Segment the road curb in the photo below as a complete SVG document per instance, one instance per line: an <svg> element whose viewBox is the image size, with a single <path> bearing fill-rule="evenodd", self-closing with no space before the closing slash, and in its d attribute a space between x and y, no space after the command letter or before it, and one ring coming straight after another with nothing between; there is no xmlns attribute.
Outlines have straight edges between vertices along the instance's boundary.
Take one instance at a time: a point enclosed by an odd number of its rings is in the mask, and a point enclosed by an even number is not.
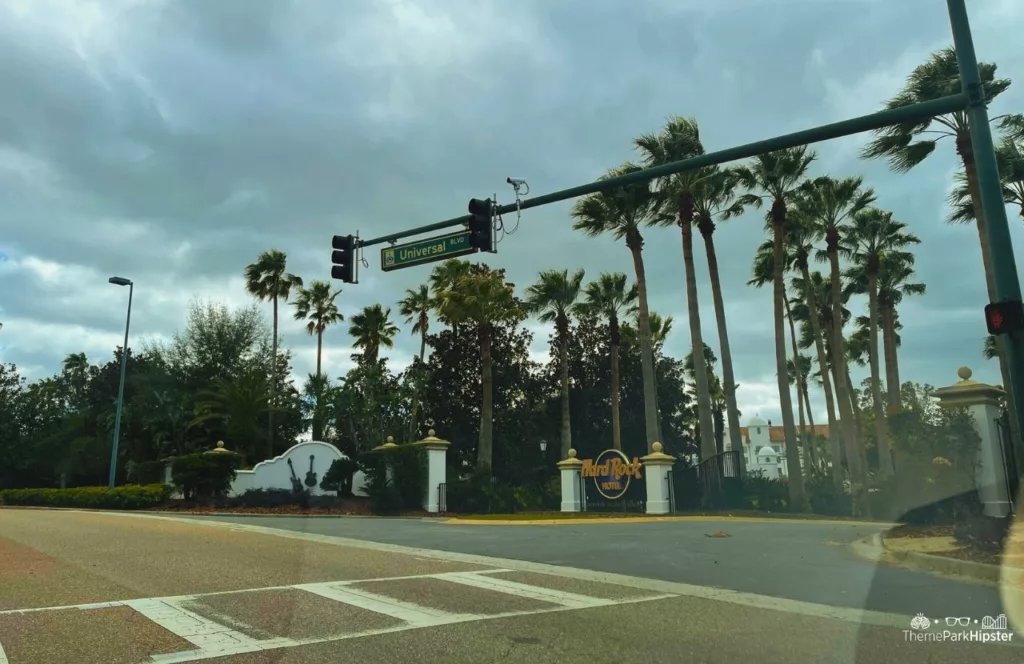
<svg viewBox="0 0 1024 664"><path fill-rule="evenodd" d="M850 546L857 555L876 562L883 561L909 568L946 575L951 575L993 584L1005 582L1018 586L1024 579L1024 569L1005 568L1001 566L911 551L897 551L885 546L882 534L876 533L870 537L853 542Z"/></svg>
<svg viewBox="0 0 1024 664"><path fill-rule="evenodd" d="M586 525L609 524L645 523L685 522L701 523L720 522L775 523L786 523L863 526L865 525L890 527L896 525L889 523L843 520L784 518L785 517L753 517L720 515L722 516L648 516L626 517L584 518L522 520L477 519L453 517L442 521L446 525L470 525L477 526L500 525L504 526L515 525Z"/></svg>

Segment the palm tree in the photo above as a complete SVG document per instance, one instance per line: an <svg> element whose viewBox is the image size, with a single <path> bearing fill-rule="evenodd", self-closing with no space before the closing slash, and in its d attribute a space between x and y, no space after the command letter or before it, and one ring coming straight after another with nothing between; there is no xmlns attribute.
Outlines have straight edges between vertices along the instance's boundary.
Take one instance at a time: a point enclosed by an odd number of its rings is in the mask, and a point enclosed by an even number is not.
<svg viewBox="0 0 1024 664"><path fill-rule="evenodd" d="M798 393L798 397L802 400L805 406L808 418L809 426L813 436L815 432L815 425L812 406L809 397L808 382L812 367L812 358L797 352L794 358L790 358L787 362L787 372L789 382L797 387L803 393Z"/></svg>
<svg viewBox="0 0 1024 664"><path fill-rule="evenodd" d="M568 355L569 327L569 314L577 305L581 290L585 271L581 269L569 275L568 270L549 270L541 272L537 282L526 289L524 307L527 312L537 315L541 322L554 324L558 344L561 400L561 458L567 458L571 444L570 398Z"/></svg>
<svg viewBox="0 0 1024 664"><path fill-rule="evenodd" d="M323 334L328 327L343 321L344 317L339 311L335 300L340 293L340 289L332 291L331 286L328 282L316 280L310 283L308 287L300 287L296 300L292 303L295 309L294 318L300 321L306 321L306 330L309 335L317 335L316 376L321 375L322 351Z"/></svg>
<svg viewBox="0 0 1024 664"><path fill-rule="evenodd" d="M774 281L774 242L773 238L768 238L756 249L753 270L753 276L746 284L759 288ZM792 357L799 356L795 323L795 317L789 296L788 289L783 289L784 310L790 331ZM807 439L806 421L803 396L806 391L806 385L802 384L803 378L799 373L795 375L798 400L798 416L800 431L800 440L803 444ZM784 247L784 275L795 263L795 258L788 233L787 241ZM794 375L787 370L787 386L794 383ZM795 222L791 220L786 223L791 229L795 226ZM787 358L787 368L793 360Z"/></svg>
<svg viewBox="0 0 1024 664"><path fill-rule="evenodd" d="M392 348L394 338L399 331L398 327L390 320L391 308L384 309L380 303L367 306L350 318L349 334L355 339L354 346L361 349L364 362L370 365L377 364L380 347Z"/></svg>
<svg viewBox="0 0 1024 664"><path fill-rule="evenodd" d="M983 357L987 360L993 359L998 357L998 352L996 346L995 335L987 335L984 342L983 349Z"/></svg>
<svg viewBox="0 0 1024 664"><path fill-rule="evenodd" d="M411 333L420 336L420 349L418 357L418 367L422 368L425 362L426 342L430 321L430 313L434 306L427 284L422 284L416 289L407 289L404 297L399 303L399 312L405 319L405 324L412 324ZM418 381L411 409L409 439L415 435L415 430L419 405L419 386Z"/></svg>
<svg viewBox="0 0 1024 664"><path fill-rule="evenodd" d="M438 292L437 307L440 316L454 325L473 324L477 328L481 359L482 402L477 463L479 469L488 472L492 466L493 450L493 374L491 346L494 325L506 322L517 322L525 316L514 293L514 287L505 281L503 273L480 266L471 266L468 272L455 278L453 282Z"/></svg>
<svg viewBox="0 0 1024 664"><path fill-rule="evenodd" d="M584 290L584 301L577 306L577 313L603 316L608 322L609 346L611 377L611 396L612 448L621 450L620 389L620 377L619 350L621 341L620 330L620 316L636 314L638 290L635 284L627 290L627 276L623 273L602 273L598 279L587 284Z"/></svg>
<svg viewBox="0 0 1024 664"><path fill-rule="evenodd" d="M880 271L878 279L878 300L880 311L884 351L887 393L887 405L890 412L897 412L901 409L900 382L897 349L901 345L897 331L902 328L898 315L898 308L905 296L922 295L926 294L926 284L910 282L915 275L912 260L903 261L899 255L890 254L880 265Z"/></svg>
<svg viewBox="0 0 1024 664"><path fill-rule="evenodd" d="M835 385L840 417L839 424L851 473L851 490L858 495L866 490L866 469L860 465L862 451L853 426L855 408L845 378L848 373L842 321L842 281L840 263L842 229L859 212L873 203L876 197L872 188L863 188L863 178L857 177L833 178L829 176L822 176L802 184L797 207L819 237L825 238L826 249L816 251L816 259L830 263L832 320L837 323L832 326L832 360L837 378Z"/></svg>
<svg viewBox="0 0 1024 664"><path fill-rule="evenodd" d="M996 147L996 157L1003 188L1004 204L1017 206L1020 217L1024 220L1024 145L1009 136L1002 139ZM975 211L965 171L961 170L954 175L955 186L948 197L951 213L948 219L950 223L976 223Z"/></svg>
<svg viewBox="0 0 1024 664"><path fill-rule="evenodd" d="M331 412L332 405L336 398L336 389L326 375L320 374L308 374L302 389L302 410L304 424L310 427L313 441L325 441L327 424L331 420Z"/></svg>
<svg viewBox="0 0 1024 664"><path fill-rule="evenodd" d="M703 350L704 362L709 379L709 389L712 408L713 430L716 454L724 453L724 420L725 400L723 387L715 372L715 366L717 362L717 358L710 346L704 344ZM690 351L684 359L684 374L692 380L691 385L695 385L695 370L694 353Z"/></svg>
<svg viewBox="0 0 1024 664"><path fill-rule="evenodd" d="M451 290L459 278L465 277L470 274L471 265L468 261L456 259L449 259L435 266L432 270L429 278L430 288L432 292L432 302L441 322L451 327L453 334L458 335L459 331L457 323L446 318L439 308L442 294Z"/></svg>
<svg viewBox="0 0 1024 664"><path fill-rule="evenodd" d="M732 169L716 169L713 174L703 179L694 190L694 201L698 227L704 241L719 338L722 373L722 384L731 450L742 450L739 414L736 398L737 387L731 354L721 282L714 239L715 217L726 220L740 213L742 207L736 196L737 177Z"/></svg>
<svg viewBox="0 0 1024 664"><path fill-rule="evenodd" d="M72 408L76 410L85 407L85 398L89 375L89 364L86 354L81 352L67 355L62 363L62 368L66 378L72 399Z"/></svg>
<svg viewBox="0 0 1024 664"><path fill-rule="evenodd" d="M790 493L790 504L795 512L809 509L801 472L791 398L786 373L785 324L784 301L785 297L784 260L785 235L787 222L787 201L792 198L816 154L805 146L801 146L759 155L750 163L736 169L738 181L748 191L738 200L745 206L761 207L766 199L771 202L769 218L771 223L773 242L773 274L776 371L784 433L787 449L787 468Z"/></svg>
<svg viewBox="0 0 1024 664"><path fill-rule="evenodd" d="M815 244L819 237L817 229L796 209L791 216L792 221L787 234L787 241L793 256L793 264L798 274L791 282L796 298L793 317L805 322L809 328L813 347L818 363L819 374L822 378L822 389L825 396L829 435L833 485L837 490L842 489L844 477L842 465L842 438L836 409L835 396L828 366L828 357L825 350L827 341L824 336L819 312L823 303L816 301L818 291L814 288L805 286L814 284L809 267L809 258L815 251Z"/></svg>
<svg viewBox="0 0 1024 664"><path fill-rule="evenodd" d="M882 399L878 333L881 325L878 284L881 264L891 259L897 264L913 264L913 256L905 248L921 243L916 236L906 231L907 224L893 219L892 213L869 207L854 216L853 223L843 229L842 247L853 263L848 271L850 288L857 292L864 286L869 299L868 342L868 359L871 376L871 386L880 473L883 479L893 475L892 457L889 449L885 407ZM863 279L858 278L862 273Z"/></svg>
<svg viewBox="0 0 1024 664"><path fill-rule="evenodd" d="M644 389L644 405L646 437L649 449L656 442L658 427L654 369L645 268L642 253L644 242L640 229L659 218L661 207L659 197L652 191L649 181L626 185L612 190L589 195L577 201L571 213L574 219L573 229L582 231L591 236L610 234L616 240L624 240L632 255L638 291L638 319L641 354L641 365ZM606 173L601 179L608 179L641 171L641 167L628 163Z"/></svg>
<svg viewBox="0 0 1024 664"><path fill-rule="evenodd" d="M271 403L277 405L279 324L279 300L287 301L292 290L301 288L303 284L302 279L296 275L287 272L287 255L276 248L260 253L255 262L246 266L244 273L246 291L260 301L271 300L273 306L271 380ZM274 434L274 409L267 412L268 420L267 458L272 457Z"/></svg>
<svg viewBox="0 0 1024 664"><path fill-rule="evenodd" d="M268 378L260 372L249 371L233 379L216 378L210 388L200 392L195 408L195 418L189 423L189 429L209 421L218 421L225 425L226 437L232 448L245 454L250 461L256 453L262 433L255 424L259 417L275 407L270 401Z"/></svg>
<svg viewBox="0 0 1024 664"><path fill-rule="evenodd" d="M704 168L667 176L657 183L658 191L673 214L664 216L659 220L664 224L675 223L681 230L682 247L692 352L701 352L703 344L693 252L693 226L696 211L695 192L706 178L712 177L717 169ZM661 132L642 135L633 142L639 149L647 166L657 166L704 154L696 119L675 116L671 118ZM699 427L702 458L709 458L715 454L716 447L713 434L709 379L705 363L696 363L694 377L697 396L698 418L705 426Z"/></svg>
<svg viewBox="0 0 1024 664"><path fill-rule="evenodd" d="M986 224L982 211L974 152L970 136L967 111L956 112L923 120L919 123L895 125L874 131L875 137L862 151L863 159L886 158L894 172L906 172L922 162L935 151L938 142L945 138L952 139L963 169L974 219L979 238L989 300L997 301L995 280L987 238ZM932 54L927 61L913 69L903 88L885 104L887 109L900 108L962 92L960 73L954 48L948 47ZM986 103L990 103L1010 86L1011 80L996 77L997 67L994 63L979 62L978 67ZM1010 391L1011 385L1002 338L997 338L996 342L1004 387ZM1013 439L1022 440L1015 413L1015 398L1007 400ZM992 121L1001 120L1001 126L1008 130L1019 129L1022 123L1020 115L993 117Z"/></svg>

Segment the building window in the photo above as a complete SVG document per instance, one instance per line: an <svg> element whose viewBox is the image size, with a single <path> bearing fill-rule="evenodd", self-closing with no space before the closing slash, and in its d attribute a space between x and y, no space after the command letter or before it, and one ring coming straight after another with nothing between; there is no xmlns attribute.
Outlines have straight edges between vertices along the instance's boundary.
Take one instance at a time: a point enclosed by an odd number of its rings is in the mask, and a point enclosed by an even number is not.
<svg viewBox="0 0 1024 664"><path fill-rule="evenodd" d="M756 432L759 436L761 433L761 429L759 426L756 430Z"/></svg>
<svg viewBox="0 0 1024 664"><path fill-rule="evenodd" d="M780 454L781 452L780 446L778 445L776 445L772 447L776 453L776 454Z"/></svg>

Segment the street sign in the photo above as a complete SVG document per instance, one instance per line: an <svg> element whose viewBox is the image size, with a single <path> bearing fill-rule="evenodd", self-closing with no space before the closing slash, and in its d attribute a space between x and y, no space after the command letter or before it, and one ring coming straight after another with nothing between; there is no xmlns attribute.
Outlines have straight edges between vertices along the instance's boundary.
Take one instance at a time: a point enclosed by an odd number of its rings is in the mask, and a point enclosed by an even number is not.
<svg viewBox="0 0 1024 664"><path fill-rule="evenodd" d="M381 268L384 272L412 266L456 257L475 252L470 243L470 232L467 230L459 232L381 249Z"/></svg>

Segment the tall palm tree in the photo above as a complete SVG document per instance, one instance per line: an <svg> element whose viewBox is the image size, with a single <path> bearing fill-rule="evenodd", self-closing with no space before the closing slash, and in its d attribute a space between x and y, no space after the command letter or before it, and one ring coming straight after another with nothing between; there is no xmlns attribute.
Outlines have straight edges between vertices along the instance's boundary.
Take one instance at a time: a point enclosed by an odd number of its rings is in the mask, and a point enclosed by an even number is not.
<svg viewBox="0 0 1024 664"><path fill-rule="evenodd" d="M1024 220L1024 144L1007 135L996 145L996 157L1003 188L1003 197L1005 204L1016 206L1020 217ZM961 170L954 175L955 186L948 198L951 211L948 219L950 223L976 223L975 211L965 171Z"/></svg>
<svg viewBox="0 0 1024 664"><path fill-rule="evenodd" d="M439 316L455 325L472 324L477 329L481 358L482 401L477 463L479 469L488 472L492 466L493 452L493 372L491 346L494 325L521 321L524 315L514 292L514 287L505 281L503 273L479 266L472 266L469 270L438 292L437 305Z"/></svg>
<svg viewBox="0 0 1024 664"><path fill-rule="evenodd" d="M342 290L332 290L329 282L314 280L306 287L299 287L297 297L293 303L295 320L306 321L306 330L309 335L317 337L316 375L321 376L323 335L327 328L344 320L344 316L338 310L336 299Z"/></svg>
<svg viewBox="0 0 1024 664"><path fill-rule="evenodd" d="M887 406L890 412L896 412L901 409L900 380L897 349L900 344L897 332L902 327L899 321L898 308L905 296L922 295L926 294L926 284L910 281L915 275L912 261L901 260L900 255L890 255L881 263L878 281L878 299L880 310L884 351L887 392Z"/></svg>
<svg viewBox="0 0 1024 664"><path fill-rule="evenodd" d="M773 283L775 274L774 265L774 242L773 238L767 238L758 248L755 253L752 278L746 284L758 288L768 284ZM803 377L797 373L795 377L798 400L798 417L801 443L806 445L807 437L806 421L803 396L807 389L803 382ZM789 296L788 289L783 289L783 300L785 316L790 330L792 357L796 358L799 354L795 324L795 317ZM796 263L788 232L787 239L784 249L784 275ZM791 372L787 372L787 385L794 384L794 376ZM794 224L791 219L786 225L791 228ZM787 367L791 364L792 359L787 359Z"/></svg>
<svg viewBox="0 0 1024 664"><path fill-rule="evenodd" d="M303 284L302 278L287 271L287 255L280 250L273 249L260 253L255 262L247 265L244 271L245 287L249 294L262 301L271 300L273 305L271 379L271 404L277 405L279 329L279 300L287 302L293 289L301 288ZM268 435L266 452L269 458L272 454L274 441L274 409L270 409L267 414L268 420Z"/></svg>
<svg viewBox="0 0 1024 664"><path fill-rule="evenodd" d="M620 332L620 317L635 314L637 307L638 290L635 284L627 289L627 276L623 273L602 273L598 279L587 284L583 291L584 300L577 307L577 314L599 315L608 321L609 346L611 378L611 398L612 448L621 450L620 389L620 377L619 350L621 341Z"/></svg>
<svg viewBox="0 0 1024 664"><path fill-rule="evenodd" d="M834 178L829 176L823 176L808 181L802 185L798 202L798 208L817 234L825 240L825 249L816 251L816 259L830 263L832 319L832 360L837 378L835 385L840 417L839 425L850 469L852 491L858 495L866 492L866 468L861 465L862 447L856 436L853 426L855 408L847 388L845 377L848 372L842 322L842 280L840 264L842 230L856 214L873 203L876 197L872 188L863 188L863 177ZM866 501L862 499L860 503L866 507Z"/></svg>
<svg viewBox="0 0 1024 664"><path fill-rule="evenodd" d="M787 467L791 506L796 512L809 509L801 472L791 398L786 372L785 323L784 303L785 293L784 269L784 253L787 218L787 201L792 198L816 154L804 146L757 155L751 162L736 169L738 181L748 191L738 200L745 206L761 207L766 199L771 202L769 217L772 229L774 270L773 278L776 370L784 434L787 448Z"/></svg>
<svg viewBox="0 0 1024 664"><path fill-rule="evenodd" d="M638 318L641 353L641 365L644 388L644 405L646 437L649 449L656 442L658 426L653 356L651 341L646 276L642 252L644 243L640 227L657 221L661 212L661 202L648 181L619 187L613 190L590 195L578 200L571 213L574 219L573 229L581 231L591 236L610 235L617 240L623 240L632 255L638 291ZM641 167L628 163L606 173L601 179L608 179L640 171Z"/></svg>
<svg viewBox="0 0 1024 664"><path fill-rule="evenodd" d="M733 169L715 169L712 175L702 179L694 191L694 201L698 227L704 242L719 339L722 373L722 388L730 441L730 450L742 450L739 414L736 398L736 385L720 276L714 239L715 218L726 220L739 214L743 208L737 197L737 178Z"/></svg>
<svg viewBox="0 0 1024 664"><path fill-rule="evenodd" d="M390 320L391 308L385 309L380 303L365 306L360 312L353 314L349 320L350 324L349 333L354 339L354 346L362 350L364 362L370 365L377 364L380 348L393 348L393 341L399 330L397 326Z"/></svg>
<svg viewBox="0 0 1024 664"><path fill-rule="evenodd" d="M798 276L791 281L796 298L795 318L805 321L810 331L813 347L818 363L819 374L822 378L822 389L825 396L829 435L833 485L837 490L843 487L842 449L843 441L836 409L835 396L828 366L828 357L825 350L826 345L819 313L823 303L817 302L818 291L814 288L809 265L810 256L815 252L815 244L820 237L815 226L797 208L791 215L792 221L787 234L787 241L793 256L793 264Z"/></svg>
<svg viewBox="0 0 1024 664"><path fill-rule="evenodd" d="M420 349L418 357L418 365L421 369L425 363L426 341L430 323L430 313L434 306L433 299L430 294L429 287L425 284L421 284L417 289L407 289L404 297L399 303L399 313L404 316L406 324L412 324L411 333L420 336ZM417 382L416 391L414 395L411 409L409 439L415 435L415 430L419 405L419 383Z"/></svg>
<svg viewBox="0 0 1024 664"><path fill-rule="evenodd" d="M80 352L67 355L62 363L63 372L66 378L70 393L72 409L77 410L85 406L85 398L89 375L89 363L85 353Z"/></svg>
<svg viewBox="0 0 1024 664"><path fill-rule="evenodd" d="M450 259L436 265L432 270L429 279L430 289L432 293L432 302L441 322L451 327L453 333L457 336L459 332L458 323L448 319L440 309L441 299L442 294L451 290L459 278L469 276L472 264L467 261L458 259Z"/></svg>
<svg viewBox="0 0 1024 664"><path fill-rule="evenodd" d="M568 270L549 270L541 272L537 282L526 289L524 307L527 312L536 315L541 322L554 323L558 346L560 379L561 405L561 458L567 458L571 447L570 391L569 382L568 349L570 317L569 316L578 303L585 271L581 269L569 275Z"/></svg>
<svg viewBox="0 0 1024 664"><path fill-rule="evenodd" d="M987 360L993 359L998 357L998 352L996 346L994 335L987 335L984 342L983 349L983 357Z"/></svg>
<svg viewBox="0 0 1024 664"><path fill-rule="evenodd" d="M918 237L906 231L907 225L894 219L892 213L874 208L868 208L855 215L851 224L843 228L842 247L852 262L849 272L852 278L848 282L850 287L860 290L860 284L864 285L869 299L868 345L867 349L871 378L871 387L880 474L885 479L893 474L892 457L889 449L885 405L882 398L879 350L879 330L881 326L878 284L881 264L891 259L898 264L913 264L913 256L906 248L921 243ZM861 274L865 276L863 280L856 278Z"/></svg>
<svg viewBox="0 0 1024 664"><path fill-rule="evenodd" d="M716 453L724 453L724 423L725 399L723 387L715 372L715 367L717 363L717 358L710 346L704 344L703 350L704 362L710 382L709 387L712 407L714 436ZM695 370L694 353L690 351L684 359L683 372L691 381L691 385L695 385ZM695 389L690 394L695 397Z"/></svg>
<svg viewBox="0 0 1024 664"><path fill-rule="evenodd" d="M666 208L673 213L664 215L661 223L677 225L681 231L682 248L692 352L702 352L703 342L693 252L693 227L696 209L695 192L704 180L716 172L715 168L704 168L667 176L657 183L658 191L664 198ZM647 166L656 166L704 154L695 118L671 117L661 132L642 135L633 141ZM699 427L702 458L709 458L715 454L716 448L713 434L709 379L706 364L697 362L695 366L694 378L697 400L698 418L705 426Z"/></svg>
<svg viewBox="0 0 1024 664"><path fill-rule="evenodd" d="M258 450L258 442L263 436L256 424L257 418L276 406L270 403L269 382L263 373L251 370L233 379L216 378L210 388L199 392L195 410L195 418L189 423L189 429L209 421L218 421L224 423L227 440L235 451L243 452L251 462Z"/></svg>
<svg viewBox="0 0 1024 664"><path fill-rule="evenodd" d="M995 280L987 238L987 227L982 211L974 152L970 136L967 111L956 112L923 120L919 123L895 125L874 131L875 137L863 150L861 156L867 159L886 158L894 172L906 172L918 165L934 152L939 141L950 138L961 161L979 238L989 300L996 301ZM900 108L961 92L960 72L954 48L948 47L932 54L927 61L916 67L910 74L904 87L885 105L886 109ZM980 62L978 66L982 91L989 104L1012 84L1009 79L996 77L997 64ZM996 338L1003 384L1009 392L1011 387L1002 338ZM1013 438L1021 441L1021 433L1017 426L1015 399L1006 399ZM1021 116L995 116L992 121L1000 120L1003 129L1013 129L1022 125Z"/></svg>

